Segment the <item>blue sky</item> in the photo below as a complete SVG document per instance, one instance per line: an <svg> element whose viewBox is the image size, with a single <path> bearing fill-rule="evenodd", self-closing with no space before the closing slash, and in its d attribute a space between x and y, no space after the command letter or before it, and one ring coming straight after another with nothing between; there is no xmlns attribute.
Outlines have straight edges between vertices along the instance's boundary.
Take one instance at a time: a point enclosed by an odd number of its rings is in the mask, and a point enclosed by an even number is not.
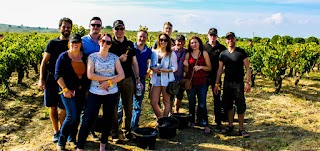
<svg viewBox="0 0 320 151"><path fill-rule="evenodd" d="M129 0L119 0L115 1L109 0L34 0L30 1L22 0L12 0L2 2L0 23L29 26L57 28L59 19L63 17L68 17L72 19L74 23L88 28L90 18L94 16L98 16L102 18L103 26L112 25L113 20L122 19L129 30L137 30L140 25L147 26L150 31L161 31L164 22L169 21L173 24L173 29L182 32L190 32L207 33L209 28L214 27L218 29L219 36L224 36L227 32L232 31L238 36L243 37L250 37L254 36L265 37L271 37L277 34L282 36L287 35L294 37L301 37L306 38L310 36L320 37L320 30L318 26L320 25L320 0L227 0L137 0L133 1Z"/></svg>

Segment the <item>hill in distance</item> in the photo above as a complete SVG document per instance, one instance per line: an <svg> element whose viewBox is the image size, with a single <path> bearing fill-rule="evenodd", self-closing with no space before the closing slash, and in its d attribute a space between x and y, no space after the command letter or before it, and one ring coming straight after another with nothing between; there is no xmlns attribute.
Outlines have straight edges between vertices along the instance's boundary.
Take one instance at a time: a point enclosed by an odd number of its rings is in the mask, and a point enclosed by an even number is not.
<svg viewBox="0 0 320 151"><path fill-rule="evenodd" d="M53 33L58 32L57 29L53 28L43 27L32 27L20 25L20 26L17 25L3 24L0 23L0 31L1 33L6 32L31 32L48 33Z"/></svg>

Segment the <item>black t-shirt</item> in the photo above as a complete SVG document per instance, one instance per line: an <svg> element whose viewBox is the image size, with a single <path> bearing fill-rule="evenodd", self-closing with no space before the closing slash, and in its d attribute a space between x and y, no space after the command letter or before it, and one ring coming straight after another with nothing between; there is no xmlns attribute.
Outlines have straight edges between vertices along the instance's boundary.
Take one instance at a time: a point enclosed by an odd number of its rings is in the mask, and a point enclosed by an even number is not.
<svg viewBox="0 0 320 151"><path fill-rule="evenodd" d="M52 73L54 73L55 69L55 67L56 61L61 53L68 50L68 40L60 40L59 36L58 38L49 41L49 42L46 47L45 52L49 53L50 54L50 58L48 64L46 66L46 70L47 70Z"/></svg>
<svg viewBox="0 0 320 151"><path fill-rule="evenodd" d="M209 77L213 79L213 83L214 81L215 83L216 75L219 65L219 56L221 52L227 49L224 45L220 44L217 40L216 43L216 44L213 48L209 43L208 41L204 46L205 51L207 51L209 55L211 64L212 65L212 69L209 73Z"/></svg>
<svg viewBox="0 0 320 151"><path fill-rule="evenodd" d="M235 51L234 51L231 53L227 50L222 51L219 57L219 61L222 61L225 66L225 76L224 81L235 82L243 82L244 74L243 60L248 57L247 56L247 55L244 49L243 49L236 47Z"/></svg>
<svg viewBox="0 0 320 151"><path fill-rule="evenodd" d="M113 36L112 45L109 51L112 53L113 53L120 57L121 55L126 53L127 50L129 50L128 52L128 56L126 61L125 62L121 62L121 64L125 74L125 78L131 77L135 76L134 75L132 67L132 60L135 55L135 51L134 46L132 41L126 39L128 38L124 37L124 41L122 43L116 40Z"/></svg>

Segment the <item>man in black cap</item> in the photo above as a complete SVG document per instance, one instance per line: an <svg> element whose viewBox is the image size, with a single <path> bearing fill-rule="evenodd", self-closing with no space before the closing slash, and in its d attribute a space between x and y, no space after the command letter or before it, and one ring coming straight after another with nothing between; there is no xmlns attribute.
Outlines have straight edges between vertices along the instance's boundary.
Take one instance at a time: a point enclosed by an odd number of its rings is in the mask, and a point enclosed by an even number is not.
<svg viewBox="0 0 320 151"><path fill-rule="evenodd" d="M118 83L119 92L118 90L119 96L119 105L115 109L115 115L113 125L113 129L114 135L113 137L114 141L119 140L119 125L122 121L122 106L124 111L125 116L124 117L124 122L121 129L122 129L125 138L130 139L132 138L131 129L131 124L133 105L133 94L137 83L140 83L139 71L138 62L137 62L135 50L133 42L129 40L125 37L125 26L123 20L116 20L113 24L113 30L114 36L112 41L112 45L109 52L116 54L119 58L121 62L122 67L125 73L125 78ZM134 77L136 79L136 83L132 82Z"/></svg>
<svg viewBox="0 0 320 151"><path fill-rule="evenodd" d="M226 50L226 47L218 42L218 32L216 28L210 28L208 32L208 40L206 44L204 46L205 51L207 51L210 57L211 65L212 65L212 69L209 73L207 79L208 82L207 83L208 87L211 86L213 92L214 86L215 84L216 76L219 65L219 59L218 61L219 56L222 51ZM223 105L222 105L220 97L221 97L221 91L219 90L217 95L216 95L213 93L214 96L214 105L215 123L217 124L216 129L216 131L221 131L222 127L222 120L227 120L227 114L222 114L222 109ZM219 84L221 84L221 81L219 81Z"/></svg>
<svg viewBox="0 0 320 151"><path fill-rule="evenodd" d="M228 114L228 125L221 131L224 133L228 133L232 132L234 127L233 124L234 112L233 108L234 100L237 107L237 111L239 123L239 134L244 137L249 137L249 133L244 129L244 117L246 109L246 105L245 101L244 92L250 92L251 88L251 72L248 57L244 49L235 46L237 40L233 32L228 32L226 35L226 42L229 49L222 51L219 57L219 67L217 73L215 84L214 93L216 96L219 92L220 86L220 79L223 72L223 67L225 67L224 72L225 72L223 88L223 94L222 101L224 102L225 108ZM244 72L243 65L246 69L246 81L244 84Z"/></svg>

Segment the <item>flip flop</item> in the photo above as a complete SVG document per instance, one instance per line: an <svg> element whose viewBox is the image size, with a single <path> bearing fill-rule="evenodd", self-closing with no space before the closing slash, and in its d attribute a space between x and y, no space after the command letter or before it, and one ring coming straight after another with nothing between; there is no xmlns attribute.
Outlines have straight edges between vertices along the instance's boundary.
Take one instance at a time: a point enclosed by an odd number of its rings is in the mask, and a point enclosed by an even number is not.
<svg viewBox="0 0 320 151"><path fill-rule="evenodd" d="M239 135L245 137L243 138L247 138L251 136L250 135L246 130L239 130Z"/></svg>

